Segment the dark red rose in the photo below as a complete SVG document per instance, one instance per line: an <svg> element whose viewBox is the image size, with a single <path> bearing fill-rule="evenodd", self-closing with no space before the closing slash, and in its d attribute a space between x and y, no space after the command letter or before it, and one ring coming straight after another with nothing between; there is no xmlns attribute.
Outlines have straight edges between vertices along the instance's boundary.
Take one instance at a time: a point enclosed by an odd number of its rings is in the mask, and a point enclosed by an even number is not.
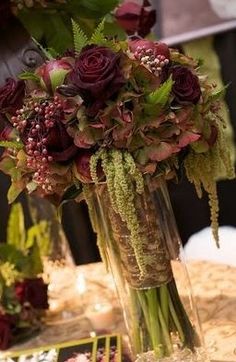
<svg viewBox="0 0 236 362"><path fill-rule="evenodd" d="M85 151L81 151L75 160L76 172L79 179L82 182L88 183L93 181L92 180L90 170L90 160L93 153L92 151L87 150ZM98 166L97 170L97 174L99 179L102 179L103 175L103 172L101 166Z"/></svg>
<svg viewBox="0 0 236 362"><path fill-rule="evenodd" d="M191 70L186 67L178 65L174 66L169 69L169 74L171 74L174 82L172 90L175 97L175 100L179 103L191 103L196 104L199 100L201 95L201 91L199 82L198 77L194 74L193 74Z"/></svg>
<svg viewBox="0 0 236 362"><path fill-rule="evenodd" d="M141 48L145 50L147 50L151 49L153 52L155 56L161 55L165 56L165 58L169 59L170 57L170 53L168 45L164 44L166 43L158 42L154 42L149 40L143 39L137 39L129 41L129 47L131 51L135 54Z"/></svg>
<svg viewBox="0 0 236 362"><path fill-rule="evenodd" d="M79 149L75 146L73 138L69 136L64 125L60 122L57 122L54 127L50 129L47 135L45 144L46 148L47 146L48 154L53 157L54 162L63 162L68 161L75 156Z"/></svg>
<svg viewBox="0 0 236 362"><path fill-rule="evenodd" d="M16 81L12 78L8 78L4 86L0 87L0 113L5 113L14 114L17 109L21 108L23 104L23 100L25 93L25 85L24 81Z"/></svg>
<svg viewBox="0 0 236 362"><path fill-rule="evenodd" d="M10 344L12 337L12 333L11 329L12 325L12 316L7 314L0 314L0 350L4 350L8 348Z"/></svg>
<svg viewBox="0 0 236 362"><path fill-rule="evenodd" d="M36 74L40 77L40 83L43 89L44 89L50 93L53 93L57 87L62 85L64 82L66 75L72 70L72 66L69 61L69 58L63 58L59 59L54 59L49 61L42 65L36 70Z"/></svg>
<svg viewBox="0 0 236 362"><path fill-rule="evenodd" d="M74 69L70 76L71 81L77 88L79 93L84 100L88 108L88 115L92 117L96 115L99 110L104 106L106 101L112 97L116 93L117 93L124 83L124 78L119 67L120 55L115 53L108 48L94 45L84 48L76 60Z"/></svg>
<svg viewBox="0 0 236 362"><path fill-rule="evenodd" d="M128 35L131 35L136 33L143 37L149 34L156 21L156 11L150 8L149 2L147 0L143 2L143 5L130 1L126 1L119 6L116 11L115 14L116 19L119 25L125 30Z"/></svg>
<svg viewBox="0 0 236 362"><path fill-rule="evenodd" d="M24 302L29 302L32 306L33 308L38 309L46 309L49 307L48 300L48 295L47 293L48 289L48 285L44 283L43 279L41 278L34 278L32 279L25 279L24 281L16 283L15 288L16 297L21 304L24 304Z"/></svg>

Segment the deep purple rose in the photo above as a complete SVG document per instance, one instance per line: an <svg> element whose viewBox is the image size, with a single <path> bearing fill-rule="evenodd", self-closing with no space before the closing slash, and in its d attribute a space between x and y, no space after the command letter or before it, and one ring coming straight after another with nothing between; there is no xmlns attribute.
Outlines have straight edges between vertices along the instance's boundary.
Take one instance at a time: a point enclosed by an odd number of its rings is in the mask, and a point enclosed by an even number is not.
<svg viewBox="0 0 236 362"><path fill-rule="evenodd" d="M12 316L7 314L0 314L0 350L4 350L8 348L12 338L12 333L11 329L12 323Z"/></svg>
<svg viewBox="0 0 236 362"><path fill-rule="evenodd" d="M12 115L15 114L16 110L22 107L24 95L25 95L25 85L24 81L20 80L21 81L17 81L11 78L8 78L4 86L0 87L0 113L8 113Z"/></svg>
<svg viewBox="0 0 236 362"><path fill-rule="evenodd" d="M199 82L198 77L194 74L193 74L191 70L186 67L178 65L174 66L169 69L169 74L171 74L174 82L172 90L175 97L175 100L179 103L191 103L196 104L199 100L201 95L201 91Z"/></svg>
<svg viewBox="0 0 236 362"><path fill-rule="evenodd" d="M17 299L18 299L21 304L24 304L24 302L29 302L32 306L33 308L38 309L46 309L49 307L48 300L48 285L44 283L43 279L41 278L34 278L30 279L25 279L24 281L16 283L15 287L15 291Z"/></svg>
<svg viewBox="0 0 236 362"><path fill-rule="evenodd" d="M125 31L129 36L136 33L143 37L149 34L156 21L156 11L150 8L150 4L147 0L143 0L143 5L130 1L126 1L121 4L117 9L115 13L115 17L118 23Z"/></svg>
<svg viewBox="0 0 236 362"><path fill-rule="evenodd" d="M98 111L104 107L106 101L116 94L123 85L124 83L124 78L119 67L120 55L115 53L108 48L94 45L84 48L76 60L74 69L70 75L71 82L77 87L79 93L84 100L88 108L87 112L89 116L94 117L98 112Z"/></svg>

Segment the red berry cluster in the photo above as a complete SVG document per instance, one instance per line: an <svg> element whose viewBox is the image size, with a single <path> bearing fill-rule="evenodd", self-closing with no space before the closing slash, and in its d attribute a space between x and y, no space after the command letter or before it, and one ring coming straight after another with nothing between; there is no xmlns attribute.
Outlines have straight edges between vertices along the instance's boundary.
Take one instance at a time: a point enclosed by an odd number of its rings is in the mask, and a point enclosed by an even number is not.
<svg viewBox="0 0 236 362"><path fill-rule="evenodd" d="M27 156L27 167L33 171L34 169L33 180L41 186L44 191L51 192L52 190L48 177L49 171L49 163L53 161L53 157L49 153L47 148L48 138L50 131L55 125L57 121L62 119L63 115L63 102L56 96L51 100L45 99L41 99L37 101L30 101L20 109L16 111L16 116L12 117L13 126L18 130L24 143Z"/></svg>
<svg viewBox="0 0 236 362"><path fill-rule="evenodd" d="M158 54L160 55L155 55L155 53L154 49L146 49L144 45L143 47L138 46L134 54L135 57L140 60L143 65L145 66L153 73L157 76L159 76L161 72L163 67L169 64L169 59L164 56L166 55Z"/></svg>

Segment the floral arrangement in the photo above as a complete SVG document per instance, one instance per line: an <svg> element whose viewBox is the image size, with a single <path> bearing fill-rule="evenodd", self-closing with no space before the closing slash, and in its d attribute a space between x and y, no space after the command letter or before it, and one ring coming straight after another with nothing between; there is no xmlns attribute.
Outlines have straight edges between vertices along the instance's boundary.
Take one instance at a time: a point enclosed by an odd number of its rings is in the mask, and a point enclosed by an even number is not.
<svg viewBox="0 0 236 362"><path fill-rule="evenodd" d="M12 208L9 220L7 234L7 244L0 244L0 350L7 349L11 345L29 337L40 328L41 322L42 312L48 308L48 295L47 290L48 286L44 282L40 275L43 271L42 261L40 251L39 242L40 236L46 235L45 222L39 224L31 227L28 231L26 236L25 233L22 208L20 204L14 204Z"/></svg>
<svg viewBox="0 0 236 362"><path fill-rule="evenodd" d="M194 183L200 196L202 187L209 193L214 234L217 239L217 214L218 210L215 179L224 170L230 178L234 174L223 133L225 125L219 114L220 106L219 100L224 92L215 91L214 84L208 84L206 76L200 74L200 63L184 55L162 43L136 38L121 42L107 39L103 36L103 21L89 40L76 23L73 23L75 38L75 50L57 59L50 59L32 73L22 74L19 82L9 78L6 83L0 90L0 111L6 123L0 145L7 148L2 156L0 166L3 171L11 176L12 182L8 195L11 203L22 190L26 189L30 192L37 192L58 204L72 193L73 197L81 192L81 186L106 178L108 183L116 184L111 165L119 166L118 179L126 184L127 179L136 180L138 192L142 192L142 180L145 175L156 177L162 175L167 179L177 177L183 167L190 181Z"/></svg>

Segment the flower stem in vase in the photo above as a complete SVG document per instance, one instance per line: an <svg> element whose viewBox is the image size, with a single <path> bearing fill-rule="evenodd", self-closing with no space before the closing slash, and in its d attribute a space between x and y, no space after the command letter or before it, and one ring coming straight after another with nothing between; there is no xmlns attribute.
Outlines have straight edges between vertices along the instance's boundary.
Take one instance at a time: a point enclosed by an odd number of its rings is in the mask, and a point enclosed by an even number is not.
<svg viewBox="0 0 236 362"><path fill-rule="evenodd" d="M159 185L155 191L161 194L157 197L152 195L154 186L146 184L143 197L135 193L133 200L133 215L129 220L137 220L136 236L138 236L140 257L138 261L131 241L132 237L127 225L122 219L121 215L115 211L111 204L110 197L107 184L103 183L95 186L90 186L84 189L86 200L88 204L93 225L98 234L99 243L106 258L116 281L129 334L131 338L132 349L134 356L142 356L144 352L152 351L157 361L170 357L179 349L194 354L196 349L200 344L196 331L181 301L173 274L171 260L178 259L180 248L175 230L170 230L175 224L168 214L172 209L165 205L168 201L165 188ZM167 244L170 240L175 244L170 249ZM140 261L143 268L144 274L140 269ZM130 207L126 205L126 212ZM156 210L157 206L159 210L157 214Z"/></svg>

